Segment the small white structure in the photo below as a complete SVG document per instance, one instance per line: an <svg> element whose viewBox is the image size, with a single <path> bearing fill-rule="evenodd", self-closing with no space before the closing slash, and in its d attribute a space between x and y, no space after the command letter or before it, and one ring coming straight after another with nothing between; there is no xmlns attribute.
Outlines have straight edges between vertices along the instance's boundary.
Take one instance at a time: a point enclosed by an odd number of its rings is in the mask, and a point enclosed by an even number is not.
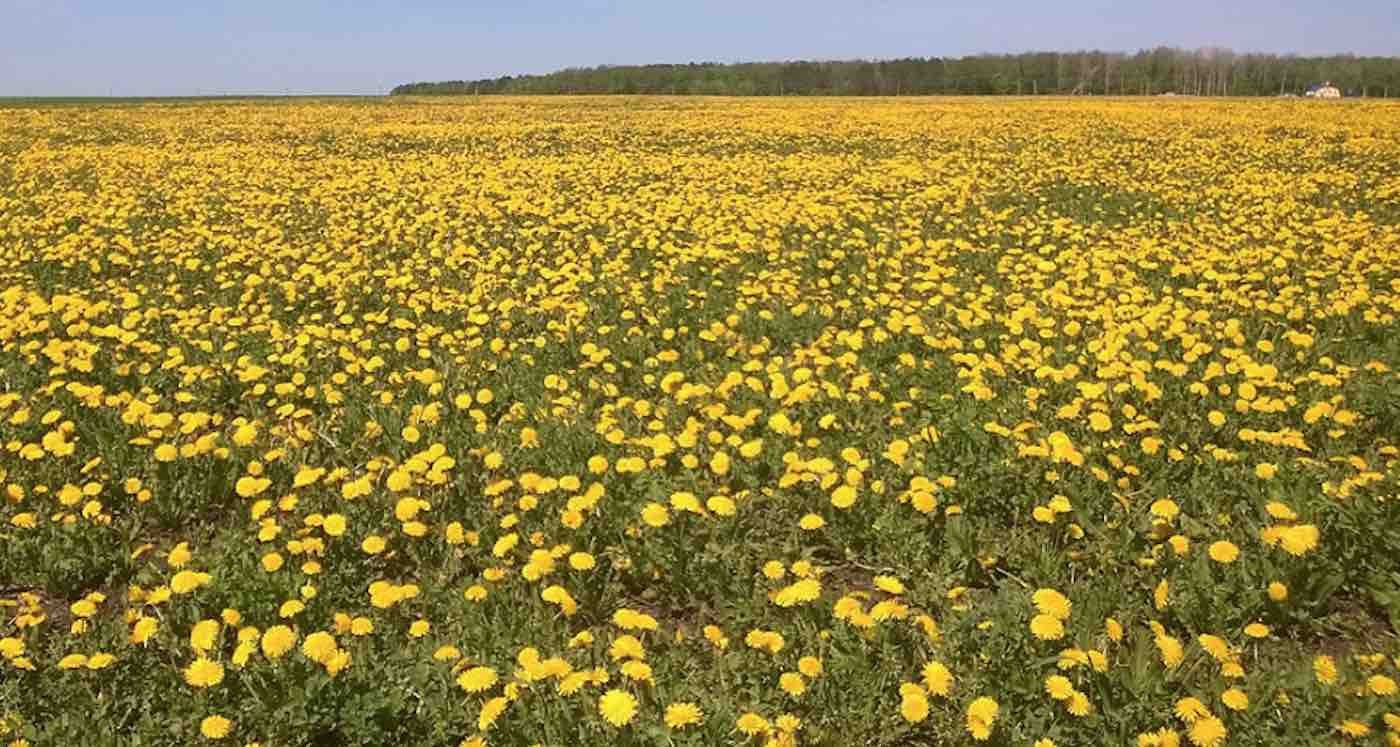
<svg viewBox="0 0 1400 747"><path fill-rule="evenodd" d="M1314 98L1331 99L1338 99L1342 97L1341 91L1336 87L1332 85L1329 81L1319 86L1315 86L1307 91L1305 96Z"/></svg>

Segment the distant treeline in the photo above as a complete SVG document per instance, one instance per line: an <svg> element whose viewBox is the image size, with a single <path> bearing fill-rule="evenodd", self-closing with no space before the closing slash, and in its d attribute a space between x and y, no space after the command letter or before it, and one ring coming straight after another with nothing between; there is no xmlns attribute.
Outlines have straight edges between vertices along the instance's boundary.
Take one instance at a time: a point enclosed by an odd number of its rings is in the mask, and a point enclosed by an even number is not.
<svg viewBox="0 0 1400 747"><path fill-rule="evenodd" d="M643 94L758 95L861 95L870 96L960 94L1078 94L1149 95L1172 93L1195 95L1246 96L1298 94L1329 81L1347 96L1400 96L1400 58L1341 55L1318 57L1234 52L1217 48L1190 50L1162 47L1130 53L1094 51L990 54L953 58L912 58L878 61L716 63L662 64L571 68L541 75L507 76L483 80L408 83L394 88L392 94Z"/></svg>

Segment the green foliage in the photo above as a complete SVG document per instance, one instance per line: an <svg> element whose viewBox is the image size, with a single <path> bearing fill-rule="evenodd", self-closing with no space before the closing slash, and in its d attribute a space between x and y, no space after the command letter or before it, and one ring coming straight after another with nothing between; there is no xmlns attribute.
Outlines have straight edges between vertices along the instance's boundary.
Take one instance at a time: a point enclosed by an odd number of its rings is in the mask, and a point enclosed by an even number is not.
<svg viewBox="0 0 1400 747"><path fill-rule="evenodd" d="M480 80L406 83L393 88L393 95L523 94L649 94L741 96L816 95L892 96L901 95L1161 94L1169 92L1196 95L1255 96L1298 95L1329 80L1349 96L1400 96L1400 57L1304 56L1252 53L1238 54L1226 49L1187 50L1161 47L1132 53L1096 51L1049 52L876 60L661 64L569 68L542 75L507 76Z"/></svg>

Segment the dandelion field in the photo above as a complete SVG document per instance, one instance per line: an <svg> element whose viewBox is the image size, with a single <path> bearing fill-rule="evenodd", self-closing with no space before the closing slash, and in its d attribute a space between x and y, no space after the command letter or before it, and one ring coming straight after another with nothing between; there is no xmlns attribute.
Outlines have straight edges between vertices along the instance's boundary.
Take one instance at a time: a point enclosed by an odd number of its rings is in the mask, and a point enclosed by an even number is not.
<svg viewBox="0 0 1400 747"><path fill-rule="evenodd" d="M488 98L445 100L242 102L0 108L0 741L22 744L805 745L1400 744L1400 379L1400 106L1360 101L821 100Z"/></svg>

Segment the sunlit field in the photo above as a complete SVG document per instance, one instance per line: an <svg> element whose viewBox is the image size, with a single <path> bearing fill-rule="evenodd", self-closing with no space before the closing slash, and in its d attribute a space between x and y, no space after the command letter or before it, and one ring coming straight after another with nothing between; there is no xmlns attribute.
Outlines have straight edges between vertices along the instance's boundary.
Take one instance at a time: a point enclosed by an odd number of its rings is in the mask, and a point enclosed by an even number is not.
<svg viewBox="0 0 1400 747"><path fill-rule="evenodd" d="M301 745L1195 745L1400 744L1400 105L1378 102L1008 99L466 99L11 106L0 111L0 744Z"/></svg>

